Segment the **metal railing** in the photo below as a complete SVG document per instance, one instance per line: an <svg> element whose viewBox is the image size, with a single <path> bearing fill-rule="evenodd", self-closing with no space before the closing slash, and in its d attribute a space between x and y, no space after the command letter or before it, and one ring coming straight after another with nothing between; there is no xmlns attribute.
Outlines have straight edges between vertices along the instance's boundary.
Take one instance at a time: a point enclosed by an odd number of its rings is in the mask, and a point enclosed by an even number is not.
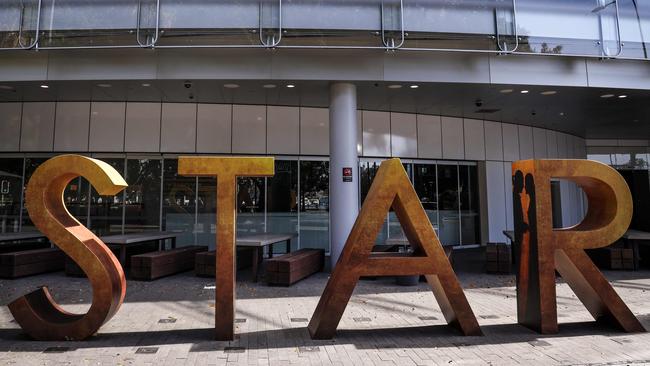
<svg viewBox="0 0 650 366"><path fill-rule="evenodd" d="M393 0L395 4L393 11L399 11L397 18L400 24L397 30L387 29L387 6L383 0L379 4L381 30L378 34L382 42L375 46L353 45L300 45L282 44L284 28L283 23L283 7L282 0L277 0L278 18L277 29L270 33L263 23L263 0L259 2L259 44L180 44L176 45L164 44L159 44L161 32L160 26L161 12L160 0L149 0L155 7L153 30L145 35L143 21L144 7L143 2L148 0L138 0L136 27L136 43L123 45L43 46L39 44L41 31L40 27L42 4L42 0L38 0L37 18L34 31L35 35L30 44L24 44L24 24L26 5L22 1L18 34L18 47L0 48L0 51L7 50L18 50L41 49L45 50L64 49L133 48L282 48L305 49L377 49L389 51L401 50L406 51L450 52L500 54L544 55L591 58L614 58L640 60L647 59L643 57L622 57L624 45L621 35L620 12L618 0L609 0L592 11L597 13L613 5L615 9L616 52L612 53L607 47L601 30L599 54L587 54L579 53L563 54L555 53L551 54L526 51L519 51L520 41L517 14L517 0L512 0L512 21L513 35L507 35L514 40L514 45L510 48L499 28L499 10L494 8L495 26L494 38L496 49L458 48L418 47L406 47L408 35L404 20L404 0ZM390 33L397 34L399 37L390 37ZM602 19L602 14L597 15Z"/></svg>
<svg viewBox="0 0 650 366"><path fill-rule="evenodd" d="M17 39L19 47L12 47L0 48L0 51L5 50L13 50L22 49L24 50L31 49L37 46L39 38L40 28L40 23L42 4L42 0L38 0L37 4L38 4L36 19L35 30L34 28L35 35L33 41L27 45L23 44L23 28L25 17L25 12L26 6L24 1L21 1L21 7L19 19L18 39Z"/></svg>

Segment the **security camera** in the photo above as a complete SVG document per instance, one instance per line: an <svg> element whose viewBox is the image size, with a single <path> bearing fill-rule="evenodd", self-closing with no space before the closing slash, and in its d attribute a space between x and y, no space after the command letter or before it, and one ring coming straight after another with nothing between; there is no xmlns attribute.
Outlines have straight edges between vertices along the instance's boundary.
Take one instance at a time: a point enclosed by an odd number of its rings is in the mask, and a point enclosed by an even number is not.
<svg viewBox="0 0 650 366"><path fill-rule="evenodd" d="M192 88L193 85L191 81L185 81L184 83L184 87L188 89Z"/></svg>
<svg viewBox="0 0 650 366"><path fill-rule="evenodd" d="M482 107L483 105L483 101L481 99L477 99L475 102L476 107Z"/></svg>

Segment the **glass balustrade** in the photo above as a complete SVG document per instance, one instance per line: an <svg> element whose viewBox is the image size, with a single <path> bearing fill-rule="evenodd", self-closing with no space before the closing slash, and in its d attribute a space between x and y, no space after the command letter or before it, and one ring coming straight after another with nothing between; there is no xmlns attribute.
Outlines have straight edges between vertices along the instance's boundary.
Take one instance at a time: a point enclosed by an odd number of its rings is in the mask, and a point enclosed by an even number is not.
<svg viewBox="0 0 650 366"><path fill-rule="evenodd" d="M617 57L639 59L647 58L648 39L650 35L650 3L633 0L402 0L228 0L223 1L189 0L7 0L0 2L0 49L124 47L286 47L309 48L363 48L455 51L568 55L608 58Z"/></svg>

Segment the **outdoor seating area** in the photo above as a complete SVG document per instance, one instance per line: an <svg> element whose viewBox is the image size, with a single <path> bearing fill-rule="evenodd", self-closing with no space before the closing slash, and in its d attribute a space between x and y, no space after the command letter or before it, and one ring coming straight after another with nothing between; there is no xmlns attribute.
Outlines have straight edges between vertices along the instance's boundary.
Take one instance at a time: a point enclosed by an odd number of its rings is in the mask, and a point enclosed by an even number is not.
<svg viewBox="0 0 650 366"><path fill-rule="evenodd" d="M169 231L150 231L115 235L101 236L100 239L112 250L125 270L128 278L132 280L152 281L167 276L192 271L199 277L214 278L216 271L216 250L210 250L207 245L193 245L176 247L177 238L184 233ZM321 249L312 249L304 248L292 253L292 244L299 236L295 233L263 234L241 234L236 237L236 251L237 270L246 270L250 268L251 280L256 282L265 271L265 279L269 284L289 286L324 269L325 251ZM39 233L8 233L0 235L0 278L10 279L51 272L64 271L66 276L82 278L86 276L81 267L62 251L50 243L45 236ZM277 245L284 245L284 255L274 257Z"/></svg>

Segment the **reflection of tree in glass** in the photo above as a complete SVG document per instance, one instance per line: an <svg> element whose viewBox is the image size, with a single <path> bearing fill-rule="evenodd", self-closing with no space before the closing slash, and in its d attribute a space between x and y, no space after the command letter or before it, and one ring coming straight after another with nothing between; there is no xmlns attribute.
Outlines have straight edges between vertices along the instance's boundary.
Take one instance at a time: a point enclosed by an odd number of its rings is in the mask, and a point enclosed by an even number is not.
<svg viewBox="0 0 650 366"><path fill-rule="evenodd" d="M329 162L301 162L301 211L312 210L329 210Z"/></svg>

